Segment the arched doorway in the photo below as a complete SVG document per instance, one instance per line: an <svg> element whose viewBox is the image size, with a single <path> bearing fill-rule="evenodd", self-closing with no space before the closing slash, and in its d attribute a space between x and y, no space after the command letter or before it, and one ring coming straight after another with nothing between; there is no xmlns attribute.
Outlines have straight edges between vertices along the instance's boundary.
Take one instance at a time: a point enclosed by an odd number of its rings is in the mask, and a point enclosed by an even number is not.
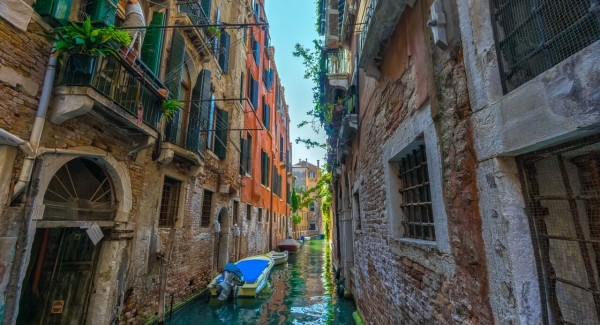
<svg viewBox="0 0 600 325"><path fill-rule="evenodd" d="M112 181L103 168L90 159L82 158L75 158L64 164L52 177L43 195L44 212L43 221L36 229L31 248L31 255L22 289L17 324L71 324L75 319L80 324L85 322L91 295L92 283L95 273L104 232L98 225L114 219L117 212L115 194Z"/></svg>
<svg viewBox="0 0 600 325"><path fill-rule="evenodd" d="M218 240L217 245L217 250L214 254L217 256L216 267L217 270L222 270L228 262L229 256L228 252L229 242L229 234L230 224L229 215L226 208L224 206L220 211L217 219L220 224L221 230L217 236Z"/></svg>

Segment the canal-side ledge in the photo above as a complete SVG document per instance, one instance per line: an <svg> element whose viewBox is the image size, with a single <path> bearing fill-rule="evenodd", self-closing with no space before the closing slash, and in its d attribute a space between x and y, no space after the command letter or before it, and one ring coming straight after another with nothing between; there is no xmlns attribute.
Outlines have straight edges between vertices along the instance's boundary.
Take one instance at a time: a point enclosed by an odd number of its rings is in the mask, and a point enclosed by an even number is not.
<svg viewBox="0 0 600 325"><path fill-rule="evenodd" d="M189 304L193 301L206 294L210 295L208 288L206 288L204 289L198 293L194 294L190 296L186 299L173 305L172 309L169 310L165 309L165 318L166 320L168 314L173 311L173 313ZM143 324L145 325L154 325L158 322L158 317L156 316L152 316L152 317L148 319L149 320Z"/></svg>

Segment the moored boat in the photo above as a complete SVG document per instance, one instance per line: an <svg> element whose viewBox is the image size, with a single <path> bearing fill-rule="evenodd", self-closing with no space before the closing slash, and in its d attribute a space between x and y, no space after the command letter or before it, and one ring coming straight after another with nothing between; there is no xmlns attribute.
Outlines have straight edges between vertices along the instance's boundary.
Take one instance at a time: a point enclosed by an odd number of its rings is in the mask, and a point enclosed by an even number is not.
<svg viewBox="0 0 600 325"><path fill-rule="evenodd" d="M280 265L285 263L288 260L288 256L289 252L287 251L278 252L274 251L271 251L267 254L274 260L274 264L276 265Z"/></svg>
<svg viewBox="0 0 600 325"><path fill-rule="evenodd" d="M216 277L209 283L208 287L212 296L219 296L219 300L224 300L232 294L236 297L254 297L266 286L269 275L274 264L274 260L269 256L265 254L248 257L235 263L235 265L240 271L243 276L243 282L239 281L233 285L223 285L224 282L227 283L227 276L225 269L221 275Z"/></svg>
<svg viewBox="0 0 600 325"><path fill-rule="evenodd" d="M288 238L281 241L278 245L278 249L281 251L287 251L290 253L296 253L298 250L301 244L299 242L292 238Z"/></svg>

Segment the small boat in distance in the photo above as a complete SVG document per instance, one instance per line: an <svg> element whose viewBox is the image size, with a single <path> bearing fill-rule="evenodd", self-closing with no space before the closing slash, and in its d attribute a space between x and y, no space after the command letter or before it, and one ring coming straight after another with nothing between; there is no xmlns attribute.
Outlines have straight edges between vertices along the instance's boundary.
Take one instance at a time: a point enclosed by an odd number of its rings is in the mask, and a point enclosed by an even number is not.
<svg viewBox="0 0 600 325"><path fill-rule="evenodd" d="M214 278L208 285L209 290L212 296L219 296L219 300L226 300L232 293L234 297L248 297L253 298L266 286L269 275L274 264L274 260L270 256L266 255L258 255L245 258L235 263L235 265L240 271L243 276L243 281L231 282L235 285L223 285L223 281L227 281L227 275L224 270L225 278L223 274ZM227 290L228 287L228 292L222 290Z"/></svg>
<svg viewBox="0 0 600 325"><path fill-rule="evenodd" d="M287 251L290 253L296 253L298 250L301 244L300 243L294 239L290 237L290 238L285 239L278 244L278 249L281 251Z"/></svg>
<svg viewBox="0 0 600 325"><path fill-rule="evenodd" d="M271 251L267 254L274 260L274 264L276 265L280 265L285 263L288 259L288 256L289 252L287 251L279 252L273 251Z"/></svg>

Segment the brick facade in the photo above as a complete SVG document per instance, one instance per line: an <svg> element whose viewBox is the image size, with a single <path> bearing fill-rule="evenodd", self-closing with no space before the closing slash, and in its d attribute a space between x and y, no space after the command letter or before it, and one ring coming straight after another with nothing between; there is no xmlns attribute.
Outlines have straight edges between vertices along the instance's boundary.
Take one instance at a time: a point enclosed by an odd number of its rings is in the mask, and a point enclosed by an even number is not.
<svg viewBox="0 0 600 325"><path fill-rule="evenodd" d="M229 100L247 95L240 90L240 75L246 71L247 49L242 43L244 27L228 29L230 48L220 47L216 54L198 48L199 37L206 37L204 31L188 29L181 35L185 43L186 72L190 94L200 81L198 76L205 68L212 72L208 85L216 106L226 112L228 119L224 131L215 117L214 130L227 132L224 155L213 146L196 153L184 143L173 143L165 135L168 125L163 119L155 128L150 121L136 119L117 98L108 98L90 87L72 87L61 84L65 67L64 63L57 67L47 112L38 141L32 136L50 54L51 44L38 34L52 29L30 6L32 1L11 0L11 9L3 12L0 22L0 178L0 211L3 229L0 233L0 263L3 267L1 292L2 324L12 324L23 316L27 298L38 284L35 264L44 272L36 254L46 246L37 242L44 232L55 234L57 230L73 231L90 224L78 219L51 219L44 211L45 196L56 172L74 160L84 161L97 174L105 174L110 184L114 216L109 220L90 220L100 225L104 236L97 246L90 281L93 289L89 295L78 296L80 301L88 301L86 324L103 324L118 320L124 323L140 324L162 316L172 300L175 306L199 294L226 263L249 255L265 253L267 249L271 231L283 234L278 223L271 229L267 221L257 222L255 207L252 218L247 219L242 177L239 172L241 139L248 113L243 100ZM252 9L222 1L212 1L207 23L214 21L218 14L222 22L239 22ZM165 214L167 195L162 189L166 177L178 185L179 201L174 201L173 226L159 226L159 215ZM165 29L161 66L156 77L167 83L174 71L165 71L174 40L173 29ZM284 107L272 118L284 140L285 148L280 148L277 136L277 150L289 150L287 107L283 98ZM67 105L83 105L91 100L92 104L83 114L75 110L58 125L49 120ZM285 193L286 173L283 172L283 196L273 205L278 221L289 216ZM173 2L168 2L174 19L182 24L186 19ZM164 11L139 1L147 18ZM195 91L181 112L189 113L194 102L202 102ZM202 202L209 191L213 193L211 205L206 207ZM228 51L227 69L222 66L223 51ZM83 92L87 98L83 101L69 96ZM75 1L73 19L82 2ZM202 128L199 137L205 138L210 132ZM50 249L57 245L52 236L48 241ZM145 105L143 112L156 108ZM178 133L197 131L189 128ZM69 182L78 183L72 176ZM116 15L122 19L123 11Z"/></svg>

